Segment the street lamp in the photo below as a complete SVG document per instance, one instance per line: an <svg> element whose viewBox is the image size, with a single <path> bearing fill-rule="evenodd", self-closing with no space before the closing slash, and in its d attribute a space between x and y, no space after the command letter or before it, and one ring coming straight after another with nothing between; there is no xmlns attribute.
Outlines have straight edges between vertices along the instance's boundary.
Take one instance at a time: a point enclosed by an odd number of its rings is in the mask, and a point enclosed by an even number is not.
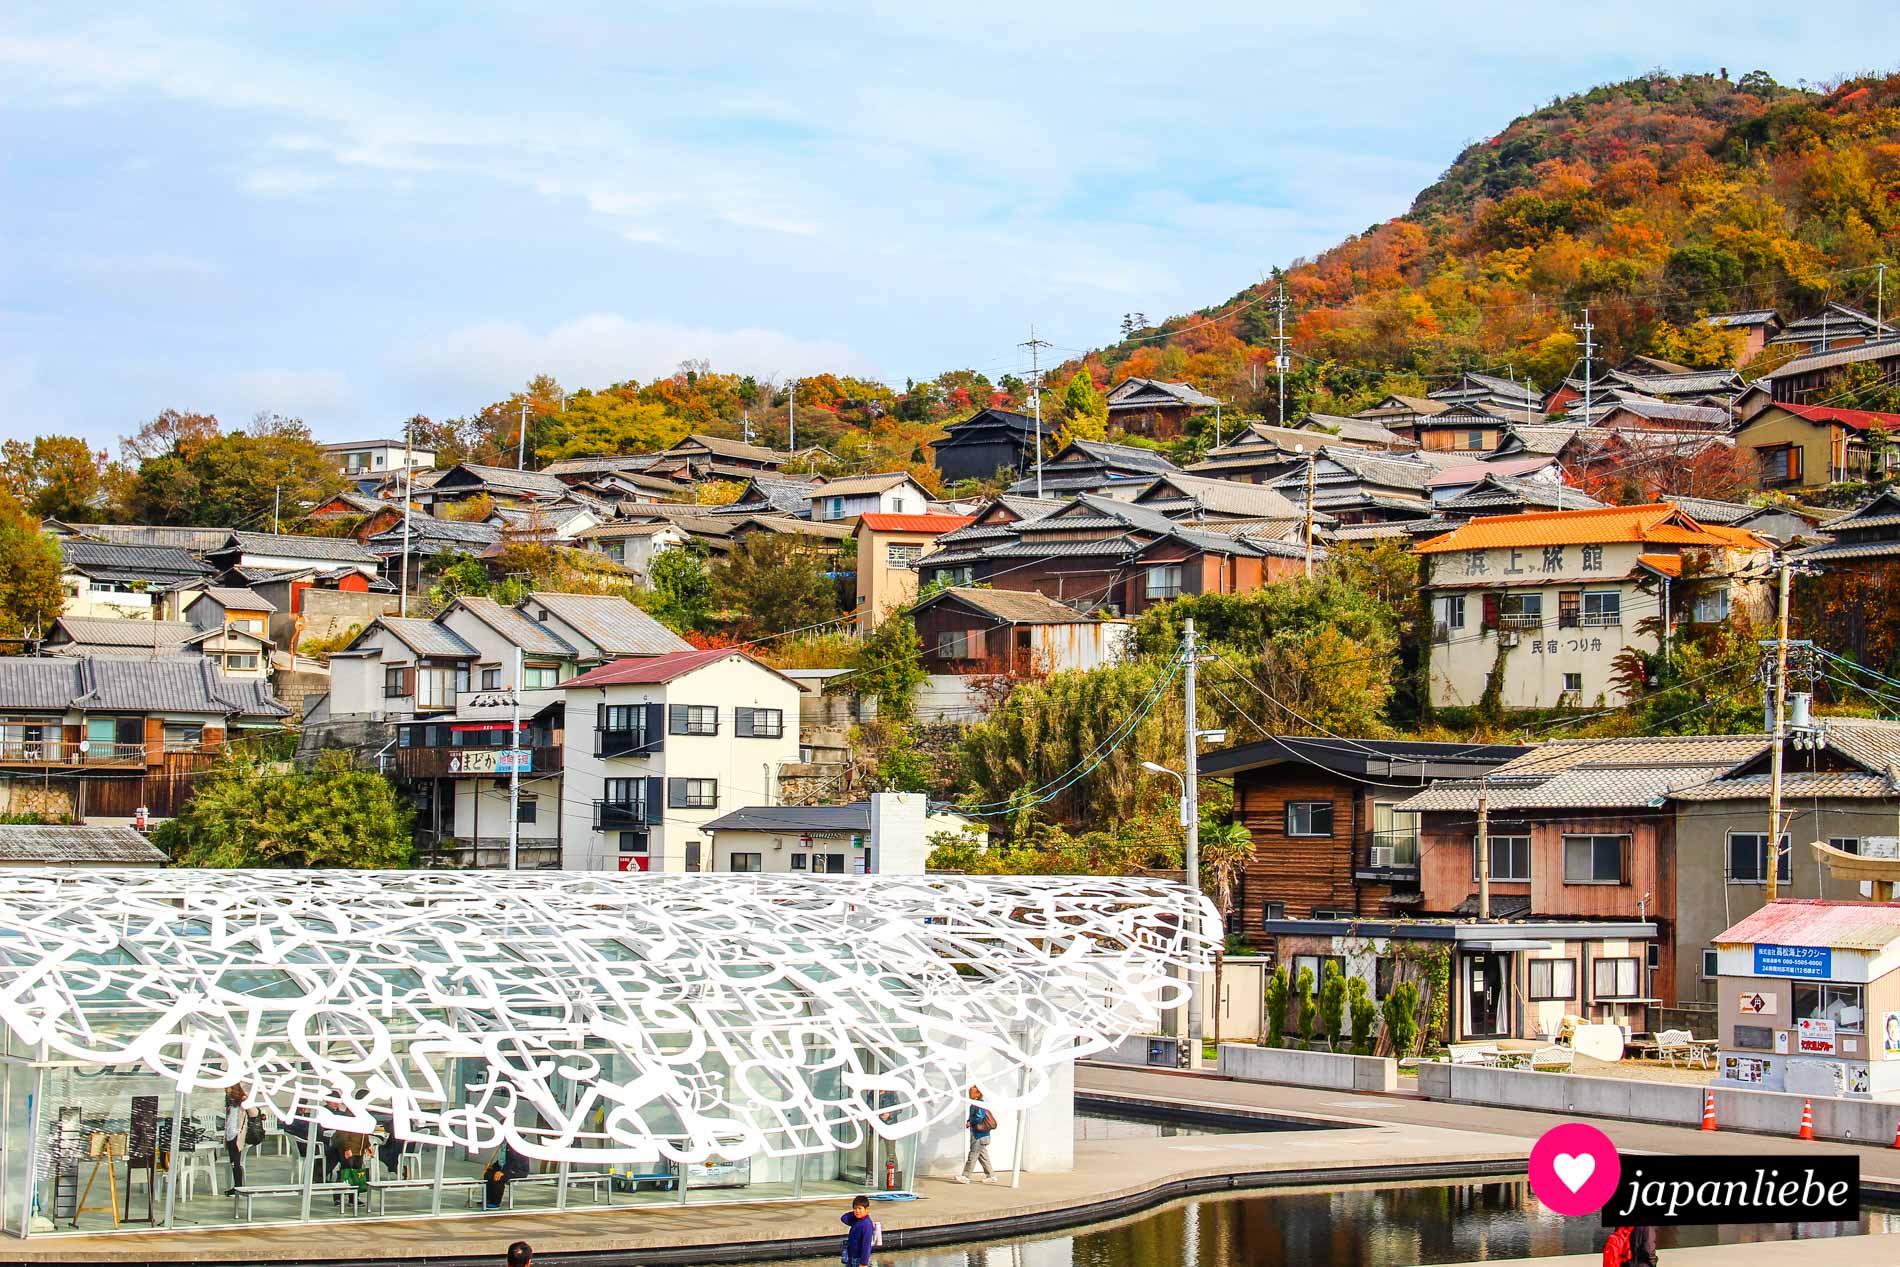
<svg viewBox="0 0 1900 1267"><path fill-rule="evenodd" d="M1153 761L1143 761L1140 767L1148 772L1167 775L1175 779L1181 790L1179 805L1180 812L1179 817L1180 824L1184 827L1188 824L1188 800L1185 780L1179 772Z"/></svg>

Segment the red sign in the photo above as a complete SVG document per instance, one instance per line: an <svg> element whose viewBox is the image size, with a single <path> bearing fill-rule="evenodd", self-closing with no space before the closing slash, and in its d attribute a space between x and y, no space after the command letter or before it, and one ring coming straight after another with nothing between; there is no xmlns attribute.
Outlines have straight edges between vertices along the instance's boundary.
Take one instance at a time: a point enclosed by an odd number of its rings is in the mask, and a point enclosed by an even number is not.
<svg viewBox="0 0 1900 1267"><path fill-rule="evenodd" d="M650 858L644 855L628 855L624 854L619 857L619 870L623 872L630 871L636 871L645 872L649 870Z"/></svg>

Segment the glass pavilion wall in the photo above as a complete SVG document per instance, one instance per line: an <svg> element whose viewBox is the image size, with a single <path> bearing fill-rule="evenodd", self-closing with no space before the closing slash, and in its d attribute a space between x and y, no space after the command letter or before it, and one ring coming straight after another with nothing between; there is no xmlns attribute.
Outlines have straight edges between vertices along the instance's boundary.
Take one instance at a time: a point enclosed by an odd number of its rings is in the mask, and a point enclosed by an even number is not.
<svg viewBox="0 0 1900 1267"><path fill-rule="evenodd" d="M970 1067L1000 1054L1019 1065L1022 1105L1042 1094L1045 1070L1145 1027L1179 998L1174 969L1204 970L1211 944L1179 930L1212 915L1180 887L1154 881L741 877L483 876L473 885L438 874L148 872L0 876L0 1229L13 1236L483 1212L483 1171L507 1143L527 1169L504 1189L499 1212L825 1198L913 1183L922 1132L961 1115ZM237 1082L267 1127L263 1142L244 1146L239 1188L223 1140L227 1085ZM360 1173L340 1167L338 1152L363 1135L368 1145Z"/></svg>

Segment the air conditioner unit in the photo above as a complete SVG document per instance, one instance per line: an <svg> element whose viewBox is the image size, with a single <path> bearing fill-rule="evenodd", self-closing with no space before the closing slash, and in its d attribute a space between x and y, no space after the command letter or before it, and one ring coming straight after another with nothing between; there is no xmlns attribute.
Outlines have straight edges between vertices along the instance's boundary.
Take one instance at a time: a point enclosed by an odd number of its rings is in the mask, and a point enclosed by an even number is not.
<svg viewBox="0 0 1900 1267"><path fill-rule="evenodd" d="M1369 863L1372 868L1387 868L1393 866L1394 852L1393 846L1372 846L1369 851Z"/></svg>
<svg viewBox="0 0 1900 1267"><path fill-rule="evenodd" d="M1500 630L1498 637L1499 645L1506 647L1514 647L1519 644L1520 634L1514 630Z"/></svg>

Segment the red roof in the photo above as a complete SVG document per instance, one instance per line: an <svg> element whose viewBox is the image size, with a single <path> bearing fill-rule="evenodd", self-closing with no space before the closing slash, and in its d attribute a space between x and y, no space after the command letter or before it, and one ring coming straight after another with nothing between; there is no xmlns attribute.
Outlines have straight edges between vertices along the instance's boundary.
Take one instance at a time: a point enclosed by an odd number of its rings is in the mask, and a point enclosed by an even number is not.
<svg viewBox="0 0 1900 1267"><path fill-rule="evenodd" d="M1819 423L1833 423L1858 431L1865 431L1876 425L1887 431L1900 430L1900 413L1882 412L1777 402L1776 407L1809 421Z"/></svg>
<svg viewBox="0 0 1900 1267"><path fill-rule="evenodd" d="M959 516L936 514L905 514L872 512L863 514L858 518L861 525L873 531L944 534L974 523L974 516Z"/></svg>
<svg viewBox="0 0 1900 1267"><path fill-rule="evenodd" d="M1761 943L1880 952L1900 940L1900 904L1844 901L1821 899L1781 899L1757 910L1711 940L1718 944Z"/></svg>
<svg viewBox="0 0 1900 1267"><path fill-rule="evenodd" d="M622 658L579 675L561 684L563 689L633 684L663 684L705 666L733 657L741 658L774 672L746 653L733 646L709 649L675 652L654 656L641 656Z"/></svg>

